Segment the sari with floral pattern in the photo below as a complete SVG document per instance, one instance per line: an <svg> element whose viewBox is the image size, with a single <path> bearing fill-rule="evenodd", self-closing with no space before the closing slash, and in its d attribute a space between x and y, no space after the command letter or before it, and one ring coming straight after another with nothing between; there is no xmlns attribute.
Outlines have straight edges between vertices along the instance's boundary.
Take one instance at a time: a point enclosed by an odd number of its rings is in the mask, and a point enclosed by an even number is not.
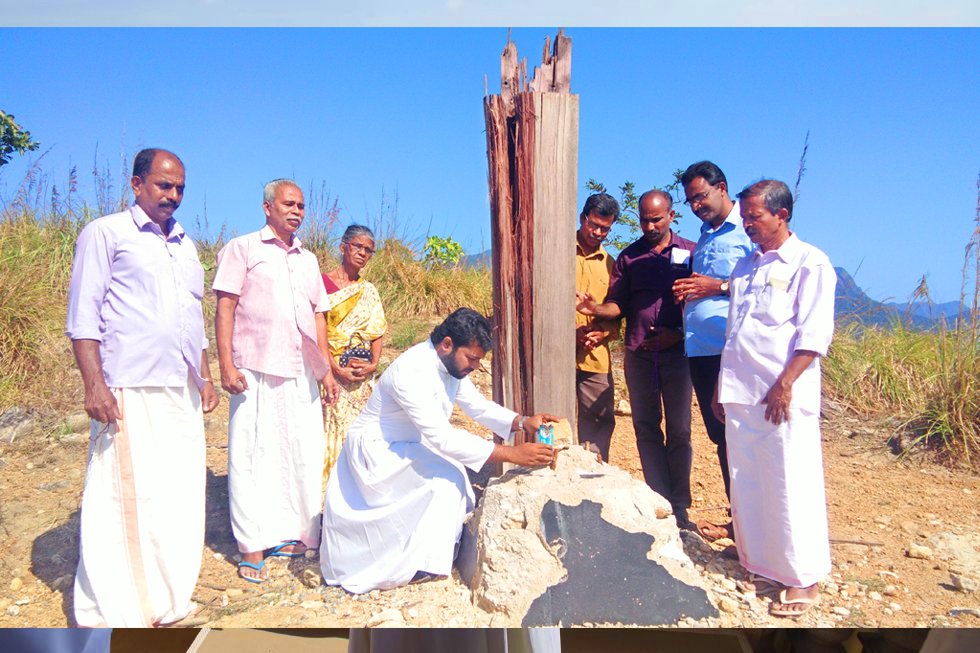
<svg viewBox="0 0 980 653"><path fill-rule="evenodd" d="M339 289L327 276L323 275L329 301L329 311L327 315L328 341L330 353L338 363L341 355L349 345L362 343L370 349L370 343L383 335L388 328L379 293L374 285L362 279ZM348 384L337 378L341 390L337 402L332 406L327 407L325 415L325 458L323 476L324 486L339 455L349 426L364 407L374 387L374 380L373 377L361 381Z"/></svg>

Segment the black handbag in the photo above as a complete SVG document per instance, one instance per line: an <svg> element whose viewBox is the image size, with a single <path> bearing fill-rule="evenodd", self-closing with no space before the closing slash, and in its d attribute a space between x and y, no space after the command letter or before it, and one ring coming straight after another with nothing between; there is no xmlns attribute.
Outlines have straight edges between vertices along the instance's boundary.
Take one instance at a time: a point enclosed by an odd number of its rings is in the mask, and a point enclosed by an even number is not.
<svg viewBox="0 0 980 653"><path fill-rule="evenodd" d="M348 367L351 359L359 359L370 363L373 359L369 344L358 336L353 336L350 340L348 345L344 352L340 355L339 362L341 367ZM356 337L359 342L355 345L354 338Z"/></svg>

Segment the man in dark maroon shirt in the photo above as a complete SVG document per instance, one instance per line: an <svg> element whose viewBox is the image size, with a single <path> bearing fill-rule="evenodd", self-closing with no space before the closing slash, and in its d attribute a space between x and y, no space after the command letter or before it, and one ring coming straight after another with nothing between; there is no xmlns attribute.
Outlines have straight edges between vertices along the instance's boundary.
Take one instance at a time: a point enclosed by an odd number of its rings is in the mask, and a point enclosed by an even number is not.
<svg viewBox="0 0 980 653"><path fill-rule="evenodd" d="M670 195L662 190L651 190L640 196L639 219L643 236L621 252L612 273L605 303L599 305L589 294L577 294L577 310L581 313L609 319L626 316L625 376L630 399L634 429L645 481L655 491L670 500L679 527L692 528L686 511L691 506L690 475L693 456L691 444L691 411L692 387L683 345L682 307L674 302L672 287L674 280L689 274L689 257L696 243L676 235L670 227L675 216ZM664 416L666 429L660 427Z"/></svg>

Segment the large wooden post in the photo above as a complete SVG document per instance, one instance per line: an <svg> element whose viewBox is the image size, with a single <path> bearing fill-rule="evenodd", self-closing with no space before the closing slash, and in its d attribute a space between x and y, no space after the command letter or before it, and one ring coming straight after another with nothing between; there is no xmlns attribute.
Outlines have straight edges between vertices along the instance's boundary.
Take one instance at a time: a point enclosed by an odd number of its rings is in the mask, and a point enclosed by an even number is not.
<svg viewBox="0 0 980 653"><path fill-rule="evenodd" d="M518 62L516 46L509 40L501 57L501 94L485 97L492 237L494 325L493 400L521 413L549 412L568 418L574 426L575 402L574 280L579 97L570 93L571 41L559 30L552 50L546 39L542 66L536 67L529 83L524 61Z"/></svg>

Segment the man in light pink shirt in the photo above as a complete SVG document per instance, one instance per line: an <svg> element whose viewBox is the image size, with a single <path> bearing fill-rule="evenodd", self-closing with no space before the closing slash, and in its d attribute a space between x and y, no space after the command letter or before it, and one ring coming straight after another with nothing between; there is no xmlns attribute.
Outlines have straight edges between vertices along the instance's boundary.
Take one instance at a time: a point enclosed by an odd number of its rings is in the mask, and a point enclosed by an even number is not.
<svg viewBox="0 0 980 653"><path fill-rule="evenodd" d="M205 481L205 445L202 412L212 411L218 403L209 368L201 305L204 275L195 246L173 215L184 195L184 166L176 155L164 150L146 149L136 155L131 182L136 202L128 210L93 220L78 237L70 286L66 333L70 339L85 388L85 410L93 420L81 514L80 558L74 588L74 613L78 626L148 627L180 621L196 609L191 598L199 573L204 535Z"/></svg>
<svg viewBox="0 0 980 653"><path fill-rule="evenodd" d="M304 249L296 234L306 213L302 190L290 179L277 179L265 185L263 206L267 221L263 230L233 239L218 253L218 265L213 287L218 296L215 324L222 387L231 394L229 429L229 495L232 526L242 557L237 573L245 580L259 584L267 578L266 559L271 556L297 557L319 542L323 448L323 418L318 383L323 383L323 404L333 404L339 392L328 362L326 313L328 300L315 255Z"/></svg>

